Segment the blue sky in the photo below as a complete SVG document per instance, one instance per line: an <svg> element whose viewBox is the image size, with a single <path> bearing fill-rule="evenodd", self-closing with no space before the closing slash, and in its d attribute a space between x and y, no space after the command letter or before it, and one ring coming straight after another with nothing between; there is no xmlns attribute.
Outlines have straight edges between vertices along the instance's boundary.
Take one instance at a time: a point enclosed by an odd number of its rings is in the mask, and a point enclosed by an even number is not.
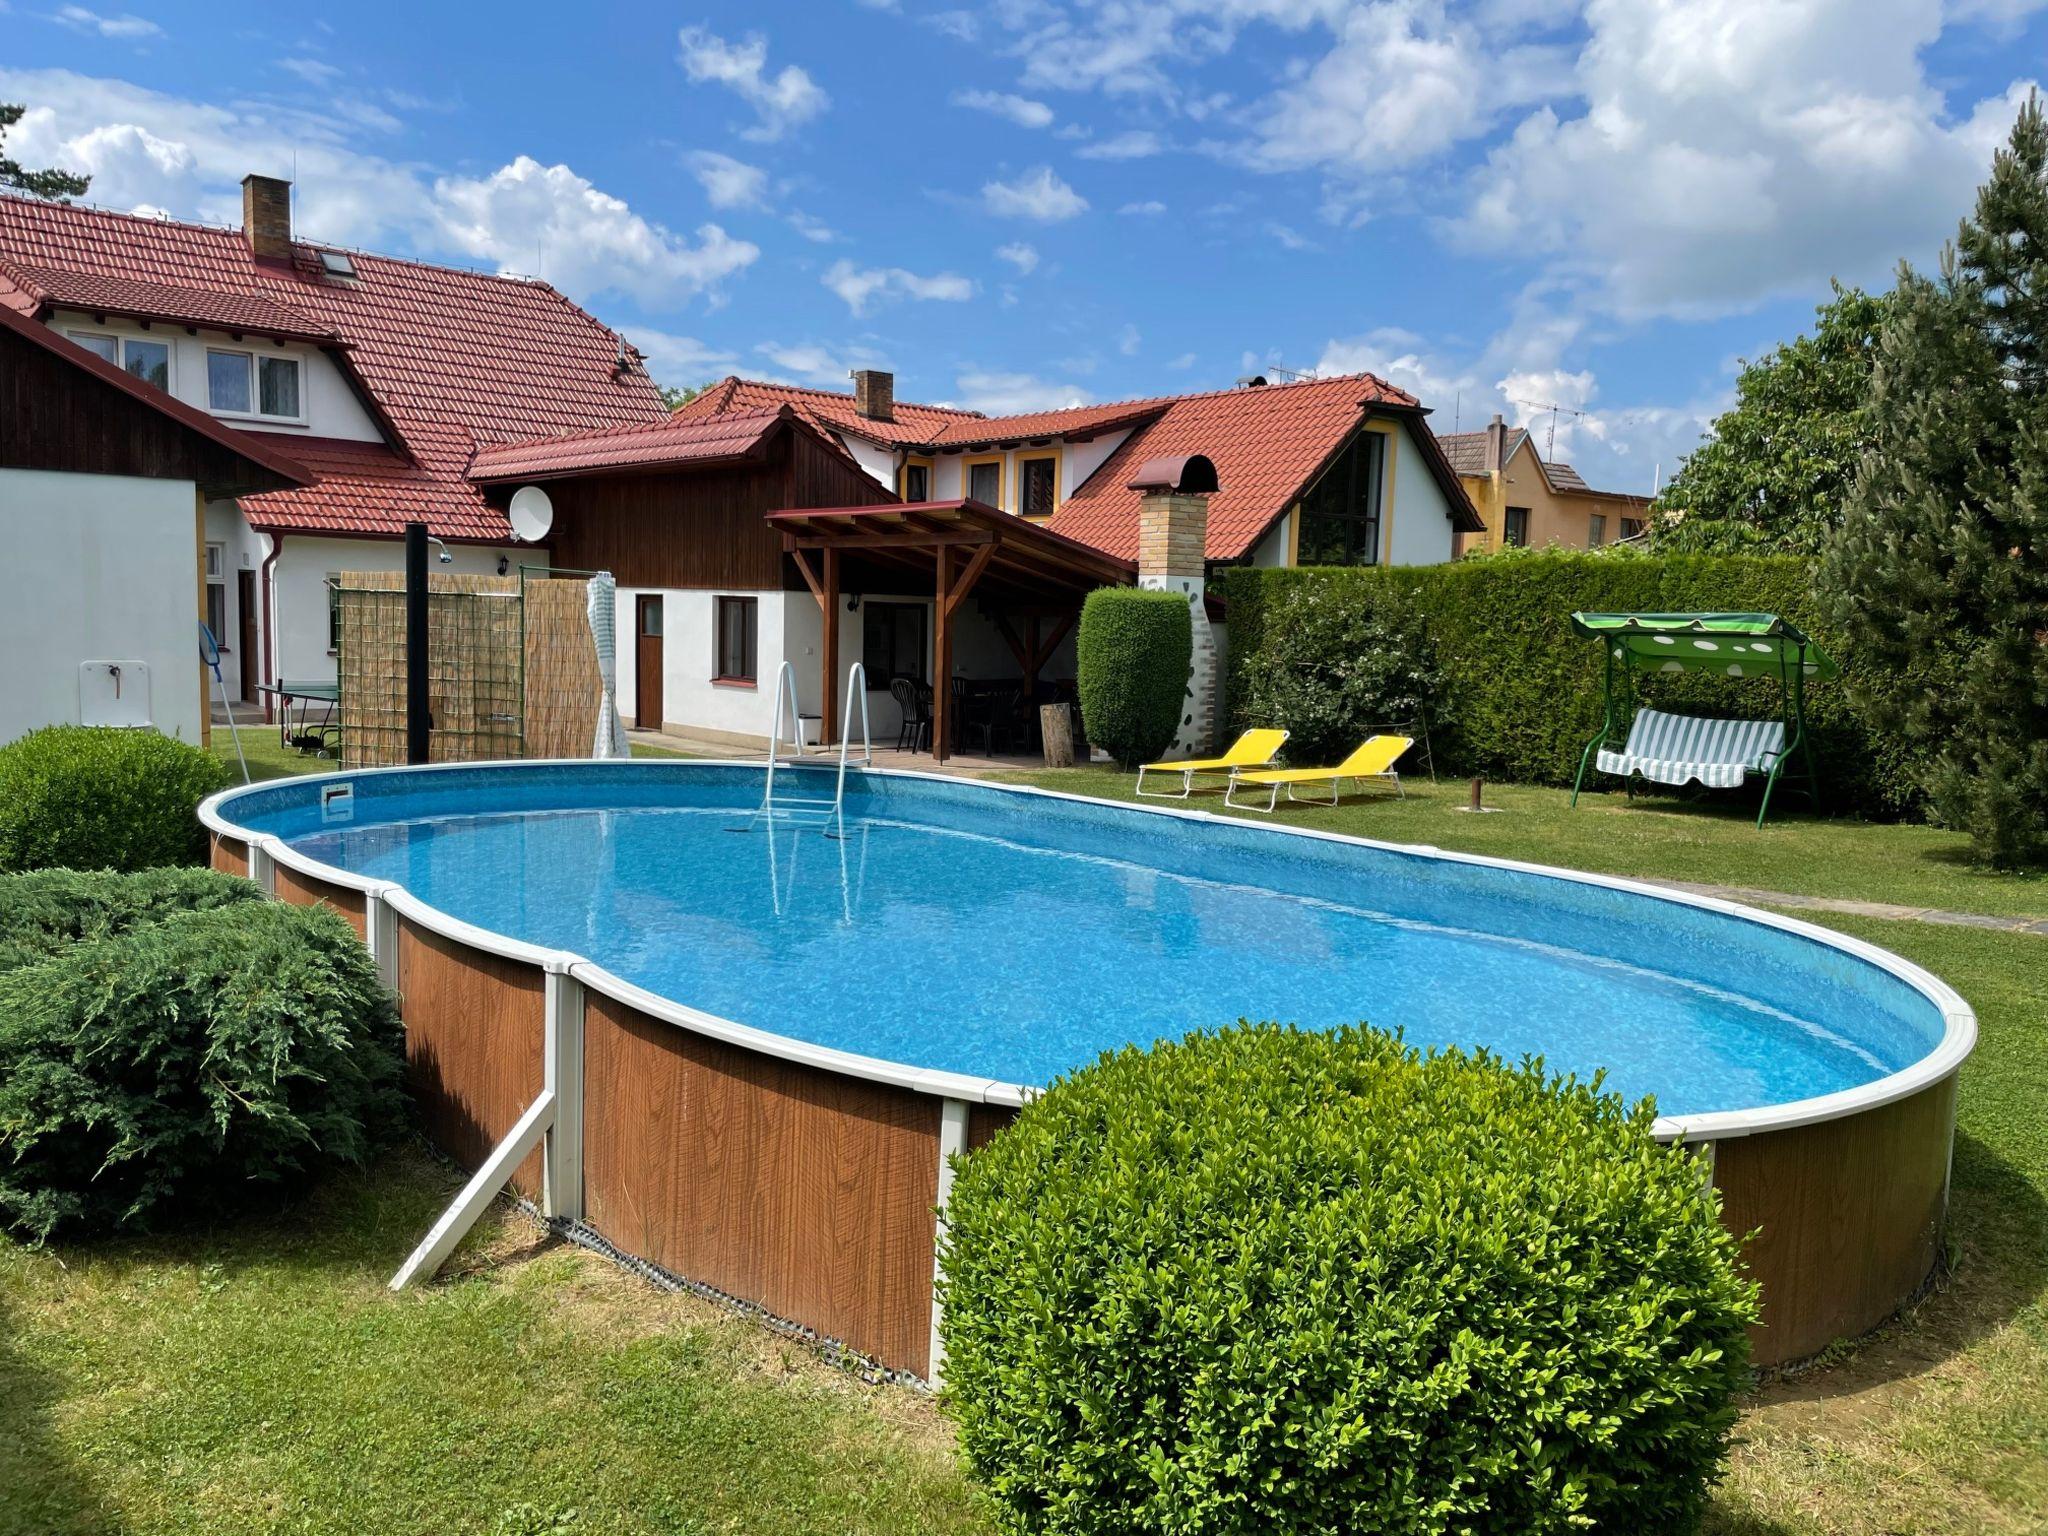
<svg viewBox="0 0 2048 1536"><path fill-rule="evenodd" d="M1374 370L1421 394L1441 428L1481 426L1495 409L1549 434L1597 485L1647 492L1728 398L1736 362L1799 330L1831 277L1881 283L1899 258L1931 263L2033 79L2048 72L2048 0L1160 0L1018 0L490 9L354 4L317 19L266 5L87 7L0 0L0 98L30 105L10 152L94 173L92 202L235 223L245 171L296 176L300 230L338 243L543 276L635 339L663 380L695 384L731 371L842 388L852 366L894 367L900 396L1009 410L1227 385L1251 369Z"/></svg>

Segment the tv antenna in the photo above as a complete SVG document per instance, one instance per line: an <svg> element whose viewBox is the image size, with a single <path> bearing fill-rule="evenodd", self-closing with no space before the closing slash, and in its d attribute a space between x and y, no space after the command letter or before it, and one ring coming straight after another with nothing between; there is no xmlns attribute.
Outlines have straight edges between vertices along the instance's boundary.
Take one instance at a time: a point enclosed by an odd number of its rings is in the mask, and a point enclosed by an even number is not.
<svg viewBox="0 0 2048 1536"><path fill-rule="evenodd" d="M1548 411L1551 417L1547 435L1545 459L1554 458L1554 447L1557 418L1560 413L1575 418L1584 418L1589 414L1585 409L1569 407L1555 402L1538 402L1527 400L1517 399L1512 402L1532 411Z"/></svg>

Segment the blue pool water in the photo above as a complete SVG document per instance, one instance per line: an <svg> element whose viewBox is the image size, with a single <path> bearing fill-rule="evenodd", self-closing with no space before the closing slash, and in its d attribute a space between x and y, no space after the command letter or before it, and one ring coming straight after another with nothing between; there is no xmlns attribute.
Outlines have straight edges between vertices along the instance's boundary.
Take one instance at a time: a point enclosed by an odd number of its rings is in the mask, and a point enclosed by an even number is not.
<svg viewBox="0 0 2048 1536"><path fill-rule="evenodd" d="M844 839L786 825L749 827L760 774L686 764L368 776L359 780L349 821L327 822L304 784L256 789L222 806L223 816L339 868L401 883L422 901L485 929L581 954L645 989L740 1023L851 1052L1007 1081L1041 1085L1105 1049L1250 1017L1325 1026L1364 1020L1423 1045L1485 1046L1509 1058L1541 1053L1555 1070L1606 1071L1610 1087L1674 1115L1748 1108L1830 1093L1884 1077L1928 1053L1942 1035L1939 1009L1905 982L1850 954L1770 927L1638 894L1394 851L921 780L861 776L850 786Z"/></svg>

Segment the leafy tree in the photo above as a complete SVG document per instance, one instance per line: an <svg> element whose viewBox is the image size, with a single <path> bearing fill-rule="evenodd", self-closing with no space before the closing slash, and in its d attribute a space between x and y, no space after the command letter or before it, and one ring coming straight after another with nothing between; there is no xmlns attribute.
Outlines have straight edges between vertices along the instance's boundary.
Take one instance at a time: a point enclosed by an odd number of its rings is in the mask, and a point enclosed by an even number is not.
<svg viewBox="0 0 2048 1536"><path fill-rule="evenodd" d="M40 198L63 200L84 195L89 188L90 178L58 169L28 170L3 152L6 132L19 122L26 110L24 105L0 103L0 189L18 190Z"/></svg>
<svg viewBox="0 0 2048 1536"><path fill-rule="evenodd" d="M659 385L658 389L666 409L672 413L701 394L707 386L679 386Z"/></svg>
<svg viewBox="0 0 2048 1536"><path fill-rule="evenodd" d="M1860 463L1841 528L1822 567L1822 586L1841 623L1879 666L1852 680L1881 719L1927 751L1927 789L1938 816L1970 834L1981 856L2002 867L2048 860L2048 126L2037 94L2027 103L1936 278L1905 269L1879 343L1868 411L1871 444Z"/></svg>
<svg viewBox="0 0 2048 1536"><path fill-rule="evenodd" d="M1836 523L1859 457L1869 442L1866 400L1877 335L1893 304L1892 298L1834 284L1834 297L1818 308L1815 328L1745 366L1737 384L1737 404L1715 421L1710 438L1689 455L1657 500L1654 539L1658 552L1817 554Z"/></svg>

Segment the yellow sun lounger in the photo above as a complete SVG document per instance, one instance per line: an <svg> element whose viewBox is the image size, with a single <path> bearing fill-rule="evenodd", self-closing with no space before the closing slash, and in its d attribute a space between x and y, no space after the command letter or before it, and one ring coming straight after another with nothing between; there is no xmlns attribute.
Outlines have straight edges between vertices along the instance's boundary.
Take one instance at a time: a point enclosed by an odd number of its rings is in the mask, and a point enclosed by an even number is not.
<svg viewBox="0 0 2048 1536"><path fill-rule="evenodd" d="M1157 762L1140 766L1135 793L1143 796L1161 798L1187 798L1196 774L1227 774L1234 780L1239 772L1270 764L1290 733L1281 729L1253 729L1243 733L1223 755L1212 758ZM1182 788L1178 791L1146 791L1143 786L1146 773L1182 775Z"/></svg>
<svg viewBox="0 0 2048 1536"><path fill-rule="evenodd" d="M1370 738L1335 768L1273 769L1243 772L1235 775L1226 790L1226 803L1234 808L1273 811L1283 786L1291 802L1299 799L1295 792L1296 785L1328 783L1331 797L1326 801L1317 796L1312 803L1336 805L1344 779L1378 779L1391 782L1398 795L1406 798L1393 764L1415 743L1411 737L1381 735ZM1241 803L1233 798L1239 786L1249 784L1269 788L1268 804Z"/></svg>

